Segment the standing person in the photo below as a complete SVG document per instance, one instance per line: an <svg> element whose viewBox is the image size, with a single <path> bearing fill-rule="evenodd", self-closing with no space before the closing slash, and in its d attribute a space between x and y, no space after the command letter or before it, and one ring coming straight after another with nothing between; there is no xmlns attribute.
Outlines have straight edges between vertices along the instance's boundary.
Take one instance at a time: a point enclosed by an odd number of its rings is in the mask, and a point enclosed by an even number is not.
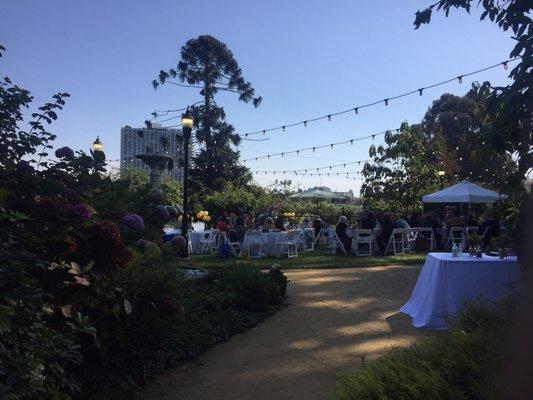
<svg viewBox="0 0 533 400"><path fill-rule="evenodd" d="M323 223L318 214L313 222L313 227L315 232L314 234L315 238L319 236L320 232L323 227Z"/></svg>
<svg viewBox="0 0 533 400"><path fill-rule="evenodd" d="M241 243L244 241L244 237L246 232L244 216L240 216L236 218L235 223L234 230L232 231L233 235L232 241Z"/></svg>
<svg viewBox="0 0 533 400"><path fill-rule="evenodd" d="M346 231L348 227L348 222L347 217L342 215L343 216L340 216L336 226L335 231L338 237L342 243L348 255L351 251L352 238L348 235Z"/></svg>

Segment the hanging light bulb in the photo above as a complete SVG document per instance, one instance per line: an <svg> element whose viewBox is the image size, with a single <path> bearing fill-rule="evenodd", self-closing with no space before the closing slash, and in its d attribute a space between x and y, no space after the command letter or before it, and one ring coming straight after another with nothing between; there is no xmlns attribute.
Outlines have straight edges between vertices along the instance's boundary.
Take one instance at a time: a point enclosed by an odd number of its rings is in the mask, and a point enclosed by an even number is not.
<svg viewBox="0 0 533 400"><path fill-rule="evenodd" d="M373 133L372 138L373 141L375 139L375 135Z"/></svg>
<svg viewBox="0 0 533 400"><path fill-rule="evenodd" d="M266 130L263 130L262 133L264 136L266 134Z"/></svg>
<svg viewBox="0 0 533 400"><path fill-rule="evenodd" d="M304 121L304 127L307 127L307 121Z"/></svg>
<svg viewBox="0 0 533 400"><path fill-rule="evenodd" d="M352 138L350 141L351 146L352 144L353 146L354 141Z"/></svg>
<svg viewBox="0 0 533 400"><path fill-rule="evenodd" d="M328 117L328 121L331 121L331 115L326 116Z"/></svg>
<svg viewBox="0 0 533 400"><path fill-rule="evenodd" d="M355 114L358 114L358 108L357 107L355 108L354 109Z"/></svg>
<svg viewBox="0 0 533 400"><path fill-rule="evenodd" d="M247 138L248 136L248 134L243 135Z"/></svg>
<svg viewBox="0 0 533 400"><path fill-rule="evenodd" d="M296 154L299 155L300 150L298 150L297 149Z"/></svg>
<svg viewBox="0 0 533 400"><path fill-rule="evenodd" d="M312 151L315 152L316 148L314 147L313 146Z"/></svg>
<svg viewBox="0 0 533 400"><path fill-rule="evenodd" d="M462 75L457 77L459 85L460 84L462 84L463 80L463 76Z"/></svg>
<svg viewBox="0 0 533 400"><path fill-rule="evenodd" d="M255 161L259 160L257 159L259 158L255 158Z"/></svg>
<svg viewBox="0 0 533 400"><path fill-rule="evenodd" d="M384 99L385 106L388 106L389 99L387 98L388 99Z"/></svg>
<svg viewBox="0 0 533 400"><path fill-rule="evenodd" d="M330 148L333 149L334 144L332 144L331 143Z"/></svg>
<svg viewBox="0 0 533 400"><path fill-rule="evenodd" d="M268 154L267 159L270 159L270 155L269 156Z"/></svg>
<svg viewBox="0 0 533 400"><path fill-rule="evenodd" d="M281 157L284 157L284 153L281 153Z"/></svg>
<svg viewBox="0 0 533 400"><path fill-rule="evenodd" d="M508 69L508 65L507 61L506 61L502 63L504 70L507 70Z"/></svg>
<svg viewBox="0 0 533 400"><path fill-rule="evenodd" d="M423 88L419 88L421 89L418 89L420 97L421 96L423 95Z"/></svg>
<svg viewBox="0 0 533 400"><path fill-rule="evenodd" d="M319 168L316 169L318 173L319 169Z"/></svg>
<svg viewBox="0 0 533 400"><path fill-rule="evenodd" d="M285 132L286 127L284 126L282 126L282 131Z"/></svg>

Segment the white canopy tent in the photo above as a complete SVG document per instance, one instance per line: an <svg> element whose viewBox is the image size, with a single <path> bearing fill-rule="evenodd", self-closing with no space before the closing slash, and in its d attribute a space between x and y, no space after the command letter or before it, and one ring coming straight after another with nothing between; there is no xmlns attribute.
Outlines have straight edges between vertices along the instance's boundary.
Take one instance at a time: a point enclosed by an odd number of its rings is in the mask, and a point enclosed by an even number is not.
<svg viewBox="0 0 533 400"><path fill-rule="evenodd" d="M434 193L426 195L422 197L422 202L425 203L489 203L497 202L502 196L498 193L485 188L468 181L461 181L461 182L449 187Z"/></svg>

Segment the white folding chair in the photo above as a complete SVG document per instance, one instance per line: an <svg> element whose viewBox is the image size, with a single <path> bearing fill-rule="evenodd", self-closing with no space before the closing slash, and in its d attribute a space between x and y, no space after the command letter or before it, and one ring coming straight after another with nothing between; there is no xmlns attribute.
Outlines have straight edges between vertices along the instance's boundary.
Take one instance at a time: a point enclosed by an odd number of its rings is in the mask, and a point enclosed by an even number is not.
<svg viewBox="0 0 533 400"><path fill-rule="evenodd" d="M258 258L260 259L266 255L266 245L263 239L261 232L255 230L251 230L246 232L245 239L246 247L249 258Z"/></svg>
<svg viewBox="0 0 533 400"><path fill-rule="evenodd" d="M298 246L300 242L300 237L303 232L301 231L288 231L287 234L287 240L278 242L277 256L279 257L284 254L287 254L288 258L298 257Z"/></svg>
<svg viewBox="0 0 533 400"><path fill-rule="evenodd" d="M418 234L418 228L406 228L405 231L405 237L404 235L405 244L409 252L411 253L416 251L416 238Z"/></svg>
<svg viewBox="0 0 533 400"><path fill-rule="evenodd" d="M201 252L202 254L206 253L210 253L213 254L213 250L215 247L215 253L217 249L218 251L218 243L217 243L219 231L215 229L211 230L207 236L203 236L200 240L201 247Z"/></svg>
<svg viewBox="0 0 533 400"><path fill-rule="evenodd" d="M318 234L314 239L313 244L313 250L317 245L318 241L323 235L324 237L324 228L321 228Z"/></svg>
<svg viewBox="0 0 533 400"><path fill-rule="evenodd" d="M329 230L328 237L328 247L332 250L332 254L336 254L337 249L340 249L344 255L347 255L347 252L342 242L339 238L335 231L336 230Z"/></svg>
<svg viewBox="0 0 533 400"><path fill-rule="evenodd" d="M304 251L314 251L315 244L314 231L310 229L303 228L301 237L302 249Z"/></svg>
<svg viewBox="0 0 533 400"><path fill-rule="evenodd" d="M429 244L430 250L433 250L435 247L436 238L432 227L419 227L418 230L419 234L423 236L428 240Z"/></svg>
<svg viewBox="0 0 533 400"><path fill-rule="evenodd" d="M396 255L399 254L405 254L405 229L401 228L397 228L392 230L393 231L390 237L386 248L385 253L392 253Z"/></svg>
<svg viewBox="0 0 533 400"><path fill-rule="evenodd" d="M238 258L241 250L241 244L238 242L231 242L231 241L226 233L227 232L221 232L221 234L222 242L229 245L232 255L236 258Z"/></svg>
<svg viewBox="0 0 533 400"><path fill-rule="evenodd" d="M359 229L355 230L354 229L355 249L357 255L366 256L371 256L373 253L372 247L374 242L373 231L372 229ZM360 245L363 245L368 248L368 251L366 252L360 250Z"/></svg>
<svg viewBox="0 0 533 400"><path fill-rule="evenodd" d="M452 226L448 237L447 246L452 247L454 243L457 244L462 244L464 248L465 242L465 228L458 226Z"/></svg>

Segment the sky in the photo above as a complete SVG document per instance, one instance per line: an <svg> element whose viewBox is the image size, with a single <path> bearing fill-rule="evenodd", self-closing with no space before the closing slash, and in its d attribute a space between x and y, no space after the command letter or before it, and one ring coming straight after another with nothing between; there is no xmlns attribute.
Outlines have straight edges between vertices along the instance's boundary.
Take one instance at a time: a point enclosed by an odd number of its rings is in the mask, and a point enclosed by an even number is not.
<svg viewBox="0 0 533 400"><path fill-rule="evenodd" d="M453 10L448 18L436 13L430 25L413 30L414 12L432 2L421 0L328 1L302 0L238 1L116 0L67 1L2 0L0 7L0 43L8 50L0 60L0 72L35 95L35 107L49 100L54 93L66 90L71 96L51 130L58 135L55 145L87 150L98 134L103 142L108 159L119 159L120 128L126 125L141 127L152 111L181 108L201 99L198 90L165 85L154 91L151 84L161 69L174 68L179 60L179 49L187 40L207 33L228 44L247 79L264 101L259 108L240 102L233 93L221 93L216 100L226 111L228 121L241 134L309 119L389 97L507 60L514 41L489 21L480 22L478 9L469 14ZM396 128L404 121L417 124L434 100L444 93L466 94L473 81L488 81L500 85L508 83L508 71L497 68L463 80L425 91L423 96L415 95L362 110L356 115L351 113L265 136L265 141L243 141L239 147L243 159L306 147L318 146ZM297 156L274 157L245 164L254 171L314 168L367 159L369 145L382 143L382 136L348 145L305 152ZM300 189L323 184L337 190L359 192L361 182L338 177L296 177L292 175L255 174L255 181L264 186L278 179L290 179ZM355 165L334 169L330 172L354 172L361 168Z"/></svg>

